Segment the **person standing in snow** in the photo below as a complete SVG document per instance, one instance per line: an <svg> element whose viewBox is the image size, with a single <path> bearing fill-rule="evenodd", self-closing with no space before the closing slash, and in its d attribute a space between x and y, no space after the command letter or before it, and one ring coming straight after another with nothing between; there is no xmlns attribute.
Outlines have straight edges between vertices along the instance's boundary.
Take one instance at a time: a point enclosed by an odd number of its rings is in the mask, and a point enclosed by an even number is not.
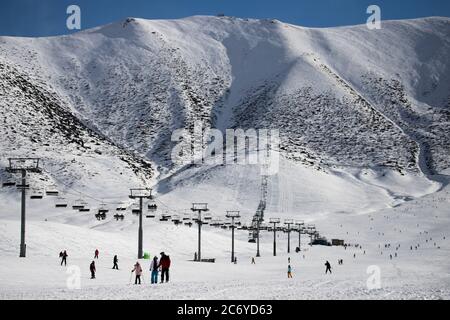
<svg viewBox="0 0 450 320"><path fill-rule="evenodd" d="M98 259L99 252L98 249L96 249L94 255L94 259Z"/></svg>
<svg viewBox="0 0 450 320"><path fill-rule="evenodd" d="M255 258L253 257L252 256L251 264L257 264L255 262Z"/></svg>
<svg viewBox="0 0 450 320"><path fill-rule="evenodd" d="M161 252L161 258L158 267L161 267L161 283L163 283L165 278L166 278L166 282L169 282L169 270L171 263L170 257L163 252Z"/></svg>
<svg viewBox="0 0 450 320"><path fill-rule="evenodd" d="M326 268L326 274L327 274L329 270L330 274L332 273L331 268L331 266L329 262L327 260L325 264Z"/></svg>
<svg viewBox="0 0 450 320"><path fill-rule="evenodd" d="M139 282L140 285L141 283L142 268L141 265L140 266L139 262L136 262L135 266L134 264L134 269L130 272L135 272L135 285Z"/></svg>
<svg viewBox="0 0 450 320"><path fill-rule="evenodd" d="M287 275L288 273L288 278L292 278L292 270L291 265L288 265L288 270Z"/></svg>
<svg viewBox="0 0 450 320"><path fill-rule="evenodd" d="M116 254L113 259L113 268L111 269L115 269L118 270L118 258Z"/></svg>
<svg viewBox="0 0 450 320"><path fill-rule="evenodd" d="M151 279L151 284L157 284L158 282L159 265L159 261L157 256L155 256L152 261L150 265Z"/></svg>
<svg viewBox="0 0 450 320"><path fill-rule="evenodd" d="M92 261L90 265L91 279L95 279L95 271L96 273L95 261Z"/></svg>
<svg viewBox="0 0 450 320"><path fill-rule="evenodd" d="M67 257L68 255L65 249L63 253L62 251L60 254L61 260L62 258L61 263L61 267L63 264L63 262L66 267L67 263Z"/></svg>

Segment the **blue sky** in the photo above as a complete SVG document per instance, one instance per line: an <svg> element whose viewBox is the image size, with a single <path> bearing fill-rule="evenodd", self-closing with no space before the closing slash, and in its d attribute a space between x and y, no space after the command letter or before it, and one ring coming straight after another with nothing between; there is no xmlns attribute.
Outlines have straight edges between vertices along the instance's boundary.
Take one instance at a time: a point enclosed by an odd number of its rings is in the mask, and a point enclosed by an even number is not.
<svg viewBox="0 0 450 320"><path fill-rule="evenodd" d="M372 4L380 5L382 12L382 19L403 19L430 16L443 16L450 17L450 0L294 0L239 0L89 0L0 0L0 35L25 36L43 36L65 34L72 32L66 28L66 8L72 4L80 5L82 16L82 30L131 16L152 19L161 19L178 18L193 15L214 15L220 12L231 16L255 18L275 18L285 22L311 27L322 27L348 25L365 23L368 16L366 12L367 7Z"/></svg>

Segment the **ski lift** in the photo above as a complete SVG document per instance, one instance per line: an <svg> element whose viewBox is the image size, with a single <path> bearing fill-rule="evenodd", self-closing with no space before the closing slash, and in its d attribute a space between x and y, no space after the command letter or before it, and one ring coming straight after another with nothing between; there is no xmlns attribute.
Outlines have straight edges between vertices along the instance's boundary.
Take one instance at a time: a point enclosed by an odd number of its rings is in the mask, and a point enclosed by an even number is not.
<svg viewBox="0 0 450 320"><path fill-rule="evenodd" d="M222 224L224 225L221 225L221 228L226 230L228 227L226 224Z"/></svg>
<svg viewBox="0 0 450 320"><path fill-rule="evenodd" d="M116 208L116 211L124 211L126 210L126 206L122 201L121 204L120 202Z"/></svg>
<svg viewBox="0 0 450 320"><path fill-rule="evenodd" d="M189 227L192 227L193 223L191 222L186 222L183 224Z"/></svg>
<svg viewBox="0 0 450 320"><path fill-rule="evenodd" d="M58 208L67 208L68 205L66 199L62 197L58 197L56 201L55 202L55 207Z"/></svg>
<svg viewBox="0 0 450 320"><path fill-rule="evenodd" d="M146 218L154 218L157 216L154 214L150 214L146 215Z"/></svg>
<svg viewBox="0 0 450 320"><path fill-rule="evenodd" d="M77 199L79 200L75 200L72 206L72 209L75 210L79 210L84 208L84 203L82 199Z"/></svg>
<svg viewBox="0 0 450 320"><path fill-rule="evenodd" d="M59 191L57 189L55 185L53 185L49 187L46 191L46 195L49 196L57 196L59 195Z"/></svg>
<svg viewBox="0 0 450 320"><path fill-rule="evenodd" d="M122 222L124 219L124 215L122 214L117 214L117 212L114 216L114 217L116 220L117 221L121 220Z"/></svg>
<svg viewBox="0 0 450 320"><path fill-rule="evenodd" d="M157 206L155 201L154 200L150 200L147 207L148 207L148 211L151 212L155 212L157 210Z"/></svg>
<svg viewBox="0 0 450 320"><path fill-rule="evenodd" d="M80 213L81 212L90 212L90 207L89 209L88 203L83 201L82 203L81 201L81 204L82 208L78 209Z"/></svg>
<svg viewBox="0 0 450 320"><path fill-rule="evenodd" d="M101 221L99 220L105 220L106 218L106 214L104 213L96 213L95 216L97 219L97 220Z"/></svg>
<svg viewBox="0 0 450 320"><path fill-rule="evenodd" d="M4 187L12 187L16 186L16 182L12 181L5 181L7 182L3 182L2 185Z"/></svg>
<svg viewBox="0 0 450 320"><path fill-rule="evenodd" d="M172 218L172 222L176 225L178 225L182 223L180 217L176 215L177 216L175 216Z"/></svg>
<svg viewBox="0 0 450 320"><path fill-rule="evenodd" d="M32 189L32 190L31 194L30 199L43 199L43 192L39 190L35 189Z"/></svg>
<svg viewBox="0 0 450 320"><path fill-rule="evenodd" d="M131 208L132 212L132 214L137 215L141 214L140 213L140 206L137 204L133 204Z"/></svg>
<svg viewBox="0 0 450 320"><path fill-rule="evenodd" d="M169 219L165 216L163 214L159 220L162 221L168 221Z"/></svg>
<svg viewBox="0 0 450 320"><path fill-rule="evenodd" d="M205 214L204 216L204 220L212 220L212 215L210 214Z"/></svg>
<svg viewBox="0 0 450 320"><path fill-rule="evenodd" d="M109 212L109 210L106 205L107 204L103 203L100 206L99 210L98 208L98 213L101 214L105 214Z"/></svg>

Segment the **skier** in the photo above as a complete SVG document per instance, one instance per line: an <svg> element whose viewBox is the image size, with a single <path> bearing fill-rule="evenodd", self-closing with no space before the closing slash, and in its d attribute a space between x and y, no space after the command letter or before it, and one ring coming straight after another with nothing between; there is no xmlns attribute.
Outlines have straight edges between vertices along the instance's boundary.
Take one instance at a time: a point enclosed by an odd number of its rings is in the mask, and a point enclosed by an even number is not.
<svg viewBox="0 0 450 320"><path fill-rule="evenodd" d="M237 264L237 257L235 257L234 260L234 264Z"/></svg>
<svg viewBox="0 0 450 320"><path fill-rule="evenodd" d="M163 283L165 278L166 278L166 282L169 282L169 270L171 263L170 257L163 252L161 252L161 258L158 267L161 267L161 283Z"/></svg>
<svg viewBox="0 0 450 320"><path fill-rule="evenodd" d="M65 266L67 265L67 257L68 255L65 249L63 253L62 251L60 254L61 260L62 258L61 262L61 266L62 266L64 262Z"/></svg>
<svg viewBox="0 0 450 320"><path fill-rule="evenodd" d="M132 273L135 272L135 285L139 282L140 285L141 283L141 279L142 269L139 263L140 262L136 262L135 266L134 264L134 269L131 271Z"/></svg>
<svg viewBox="0 0 450 320"><path fill-rule="evenodd" d="M95 279L95 271L96 273L95 261L92 261L90 265L91 279Z"/></svg>
<svg viewBox="0 0 450 320"><path fill-rule="evenodd" d="M116 254L113 259L113 268L111 269L116 269L116 270L120 269L118 267L118 258Z"/></svg>
<svg viewBox="0 0 450 320"><path fill-rule="evenodd" d="M327 274L329 270L330 274L332 273L331 268L331 266L329 262L327 260L325 264L326 268L326 274Z"/></svg>
<svg viewBox="0 0 450 320"><path fill-rule="evenodd" d="M151 277L151 284L157 284L158 282L159 263L158 258L159 257L155 256L152 261L150 265Z"/></svg>
<svg viewBox="0 0 450 320"><path fill-rule="evenodd" d="M252 256L251 264L257 264L255 262L255 258L253 257Z"/></svg>
<svg viewBox="0 0 450 320"><path fill-rule="evenodd" d="M290 264L290 257L288 257L288 264Z"/></svg>
<svg viewBox="0 0 450 320"><path fill-rule="evenodd" d="M288 265L288 270L287 275L288 273L288 278L292 278L292 270L291 265Z"/></svg>
<svg viewBox="0 0 450 320"><path fill-rule="evenodd" d="M99 252L98 249L96 249L94 255L94 259L98 259Z"/></svg>

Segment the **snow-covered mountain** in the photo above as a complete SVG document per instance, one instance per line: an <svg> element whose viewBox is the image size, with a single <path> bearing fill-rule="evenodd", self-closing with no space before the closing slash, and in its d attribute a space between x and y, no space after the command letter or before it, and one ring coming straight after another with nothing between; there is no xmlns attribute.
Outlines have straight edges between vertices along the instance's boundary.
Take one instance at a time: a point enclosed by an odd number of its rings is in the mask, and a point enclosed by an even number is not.
<svg viewBox="0 0 450 320"><path fill-rule="evenodd" d="M1 146L2 158L15 155L34 155L44 158L47 169L61 180L85 188L106 180L121 187L125 181L149 185L158 174L166 178L177 172L169 158L174 143L169 140L174 129L192 128L195 121L202 121L205 127L280 129L283 158L329 173L334 168L356 168L383 173L387 169L414 176L443 172L450 167L450 87L449 46L450 22L447 17L384 22L382 30L370 30L363 26L322 29L308 29L272 20L255 20L226 17L196 16L178 20L147 20L130 18L123 21L65 36L42 38L0 38L0 51L2 134Z"/></svg>

